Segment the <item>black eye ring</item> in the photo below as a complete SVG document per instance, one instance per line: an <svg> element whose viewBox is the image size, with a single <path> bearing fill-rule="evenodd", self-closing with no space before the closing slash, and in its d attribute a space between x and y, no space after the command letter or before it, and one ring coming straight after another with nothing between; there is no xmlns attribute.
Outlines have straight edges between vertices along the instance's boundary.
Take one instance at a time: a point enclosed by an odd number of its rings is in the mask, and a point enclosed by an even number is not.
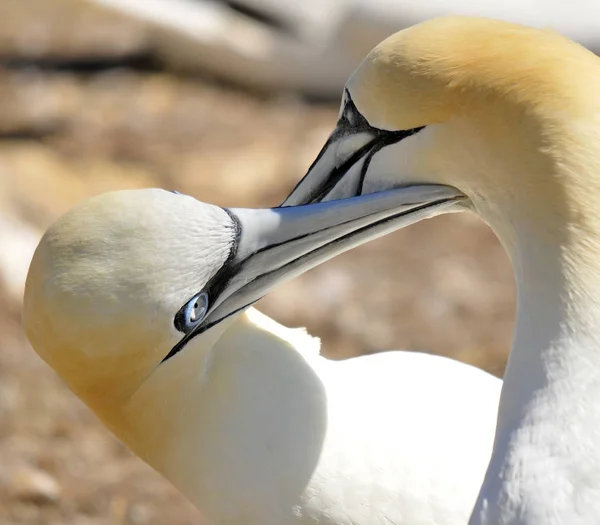
<svg viewBox="0 0 600 525"><path fill-rule="evenodd" d="M179 331L187 334L199 324L200 324L205 317L209 307L209 301L208 294L204 292L201 292L190 299L179 311L176 315L174 321L175 328Z"/></svg>

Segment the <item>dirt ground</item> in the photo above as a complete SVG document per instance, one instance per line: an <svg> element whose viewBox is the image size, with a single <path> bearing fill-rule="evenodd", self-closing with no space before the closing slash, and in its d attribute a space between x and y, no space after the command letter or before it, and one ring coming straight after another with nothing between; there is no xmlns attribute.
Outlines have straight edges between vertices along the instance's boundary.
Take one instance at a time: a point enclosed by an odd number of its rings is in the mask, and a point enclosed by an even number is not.
<svg viewBox="0 0 600 525"><path fill-rule="evenodd" d="M152 59L151 41L144 26L71 0L0 0L0 213L38 235L60 214L84 197L117 188L158 186L185 192L205 201L232 206L268 206L278 204L303 174L336 121L336 105L312 105L289 95L253 95L208 79L175 75ZM493 234L476 218L461 214L427 221L345 254L274 291L258 307L286 325L304 326L323 339L323 353L336 359L388 349L408 348L452 356L501 375L511 339L514 314L514 288L509 263ZM171 486L112 437L29 347L19 327L20 303L12 278L0 283L0 524L88 525L201 523L201 517ZM0 250L18 250L19 242L1 246ZM3 232L18 237L20 229Z"/></svg>

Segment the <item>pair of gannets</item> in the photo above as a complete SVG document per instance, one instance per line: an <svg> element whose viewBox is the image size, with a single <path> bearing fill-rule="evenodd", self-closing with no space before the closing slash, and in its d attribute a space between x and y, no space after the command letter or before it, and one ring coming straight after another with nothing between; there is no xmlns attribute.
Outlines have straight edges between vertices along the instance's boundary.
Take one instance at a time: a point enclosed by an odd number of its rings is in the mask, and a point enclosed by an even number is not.
<svg viewBox="0 0 600 525"><path fill-rule="evenodd" d="M348 82L337 127L306 176L284 205L312 204L268 210L225 210L161 190L113 193L95 198L70 211L47 231L33 259L25 293L24 324L34 348L122 440L184 492L212 523L251 525L300 523L357 524L460 524L485 525L572 525L600 523L600 176L600 61L592 53L556 34L485 19L451 17L426 22L390 37L371 52ZM444 358L397 352L331 363L318 355L318 343L303 332L284 328L249 307L275 285L353 246L426 217L464 209L478 213L496 232L513 262L518 291L518 320L496 421L499 381L476 369Z"/></svg>

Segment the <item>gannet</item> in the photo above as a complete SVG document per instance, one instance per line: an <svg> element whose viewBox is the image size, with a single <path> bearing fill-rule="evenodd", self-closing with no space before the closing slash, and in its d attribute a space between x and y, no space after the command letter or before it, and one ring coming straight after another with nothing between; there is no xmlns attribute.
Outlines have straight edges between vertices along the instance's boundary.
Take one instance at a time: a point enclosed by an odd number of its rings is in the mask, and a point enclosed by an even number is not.
<svg viewBox="0 0 600 525"><path fill-rule="evenodd" d="M408 213L412 221L435 214L452 205L459 192L430 185L335 202L272 210L225 209L162 190L131 190L97 196L70 211L47 230L34 255L26 283L23 324L29 339L37 352L120 439L183 492L198 507L209 523L240 525L328 524L464 525L472 509L491 453L501 381L478 369L442 357L406 352L393 352L336 362L319 356L319 342L301 330L284 327L250 307L272 287L358 244L402 226Z"/></svg>
<svg viewBox="0 0 600 525"><path fill-rule="evenodd" d="M517 288L518 311L514 339L502 390L493 455L470 524L475 525L572 525L600 523L600 210L600 60L584 48L555 33L487 19L464 17L447 17L429 21L396 34L375 47L347 82L338 125L306 176L284 204L289 205L338 199L394 187L410 188L416 184L442 184L467 196L444 211L473 211L491 226L503 245L513 265Z"/></svg>

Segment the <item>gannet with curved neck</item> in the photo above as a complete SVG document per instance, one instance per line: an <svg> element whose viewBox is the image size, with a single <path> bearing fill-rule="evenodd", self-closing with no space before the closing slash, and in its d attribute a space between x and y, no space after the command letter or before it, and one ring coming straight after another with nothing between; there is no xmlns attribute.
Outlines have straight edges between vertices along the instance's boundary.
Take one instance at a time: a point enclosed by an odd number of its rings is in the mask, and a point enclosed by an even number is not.
<svg viewBox="0 0 600 525"><path fill-rule="evenodd" d="M518 315L512 350L504 379L493 455L470 524L574 525L600 522L600 205L600 60L586 49L553 32L480 18L448 17L425 22L389 37L371 52L348 81L338 125L308 173L284 204L289 205L348 197L387 188L432 183L459 190L467 197L445 211L472 210L488 223L504 246L513 264L518 293Z"/></svg>
<svg viewBox="0 0 600 525"><path fill-rule="evenodd" d="M415 218L435 215L461 197L445 188L426 186L323 204L271 210L224 209L161 190L124 191L98 196L76 207L48 229L36 251L28 274L24 305L24 327L35 349L116 435L185 494L211 523L237 525L339 524L464 525L471 511L491 453L501 381L478 369L445 358L407 352L394 352L335 362L319 356L319 342L302 331L285 328L249 306L266 294L269 288L352 247L405 224L405 215Z"/></svg>

